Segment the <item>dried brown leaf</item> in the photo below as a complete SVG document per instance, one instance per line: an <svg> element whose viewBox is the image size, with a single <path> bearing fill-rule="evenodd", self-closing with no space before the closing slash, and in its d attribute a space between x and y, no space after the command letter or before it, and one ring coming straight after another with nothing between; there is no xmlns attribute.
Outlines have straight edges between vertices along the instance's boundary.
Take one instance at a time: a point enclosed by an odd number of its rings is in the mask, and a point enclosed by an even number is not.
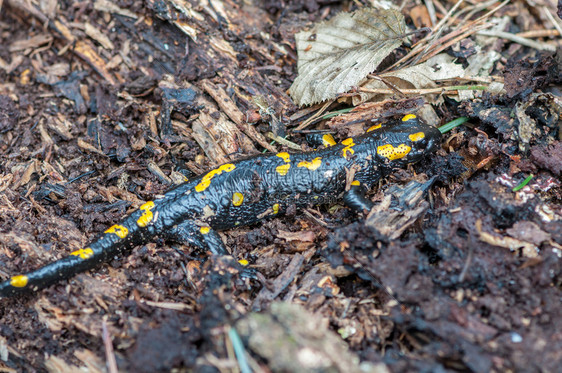
<svg viewBox="0 0 562 373"><path fill-rule="evenodd" d="M392 9L388 10L369 8L364 8L352 13L341 13L327 22L318 24L310 31L304 31L295 35L298 55L298 75L290 89L291 96L297 105L308 105L331 99L355 86L370 73L374 71L384 59L396 48L402 44L402 38L405 31L405 23L404 18L400 12Z"/></svg>
<svg viewBox="0 0 562 373"><path fill-rule="evenodd" d="M413 89L432 88L437 87L436 81L440 80L457 78L465 76L463 65L453 63L454 58L445 54L440 54L433 57L424 63L402 69L381 74L379 76L392 84L399 89ZM353 104L358 105L373 98L377 94L361 92L353 98ZM384 82L371 79L361 86L369 89L388 88Z"/></svg>

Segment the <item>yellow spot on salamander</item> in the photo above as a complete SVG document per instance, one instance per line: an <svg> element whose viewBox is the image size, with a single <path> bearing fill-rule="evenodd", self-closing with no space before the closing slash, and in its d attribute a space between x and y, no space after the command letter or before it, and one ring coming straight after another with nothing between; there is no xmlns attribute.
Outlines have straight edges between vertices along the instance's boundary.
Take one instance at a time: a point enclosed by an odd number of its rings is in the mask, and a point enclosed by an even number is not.
<svg viewBox="0 0 562 373"><path fill-rule="evenodd" d="M286 164L284 165L279 166L276 168L276 172L282 176L284 176L288 173L288 169L289 171L291 165L290 164Z"/></svg>
<svg viewBox="0 0 562 373"><path fill-rule="evenodd" d="M30 69L27 69L23 71L20 76L20 82L22 85L26 85L29 84L30 81L31 71Z"/></svg>
<svg viewBox="0 0 562 373"><path fill-rule="evenodd" d="M297 164L297 167L304 167L310 170L314 170L318 169L321 165L322 164L321 157L316 157L318 158L315 158L311 161L302 161Z"/></svg>
<svg viewBox="0 0 562 373"><path fill-rule="evenodd" d="M342 149L342 153L343 157L347 159L348 158L347 154L353 155L354 154L354 150L352 147L355 145L352 138L348 138L344 140L343 139L342 144L346 146Z"/></svg>
<svg viewBox="0 0 562 373"><path fill-rule="evenodd" d="M360 186L360 182L356 180L355 180L351 182L351 185L354 186Z"/></svg>
<svg viewBox="0 0 562 373"><path fill-rule="evenodd" d="M390 160L394 160L399 159L404 157L411 151L411 147L404 144L400 144L399 146L395 147L391 144L388 144L377 147L377 153L381 156L389 159Z"/></svg>
<svg viewBox="0 0 562 373"><path fill-rule="evenodd" d="M285 176L288 172L291 166L290 163L290 154L286 152L281 152L277 154L276 153L277 157L281 157L286 164L282 165L276 167L276 172L282 176Z"/></svg>
<svg viewBox="0 0 562 373"><path fill-rule="evenodd" d="M139 218L137 221L137 225L140 227L146 227L152 220L154 216L151 210L155 207L155 205L153 201L149 201L142 205L139 209L139 210L144 212L143 213Z"/></svg>
<svg viewBox="0 0 562 373"><path fill-rule="evenodd" d="M106 230L104 233L112 233L118 236L119 238L124 239L128 234L128 230L126 227L119 225L113 225L113 226Z"/></svg>
<svg viewBox="0 0 562 373"><path fill-rule="evenodd" d="M209 233L210 231L210 227L203 226L205 227L201 227L200 230L201 234L205 235Z"/></svg>
<svg viewBox="0 0 562 373"><path fill-rule="evenodd" d="M326 134L322 136L322 144L327 147L329 146L333 146L337 144L335 140L331 134Z"/></svg>
<svg viewBox="0 0 562 373"><path fill-rule="evenodd" d="M412 119L416 119L417 118L416 115L412 114L407 114L409 115L405 115L402 119L403 123L404 122L408 121Z"/></svg>
<svg viewBox="0 0 562 373"><path fill-rule="evenodd" d="M82 259L87 259L91 258L94 254L93 250L90 248L83 248L70 253L70 255L77 256L78 256Z"/></svg>
<svg viewBox="0 0 562 373"><path fill-rule="evenodd" d="M366 132L367 132L367 133L378 129L382 127L382 124L376 124L368 128Z"/></svg>
<svg viewBox="0 0 562 373"><path fill-rule="evenodd" d="M209 187L211 183L211 181L216 175L220 175L224 172L230 172L234 170L236 165L232 164L225 164L216 169L212 170L205 175L199 183L195 186L195 190L198 192L202 192L203 191Z"/></svg>
<svg viewBox="0 0 562 373"><path fill-rule="evenodd" d="M273 214L278 214L279 212L279 204L277 203L273 205L272 208Z"/></svg>
<svg viewBox="0 0 562 373"><path fill-rule="evenodd" d="M413 142L415 142L421 140L425 138L425 133L423 132L418 132L416 133L411 134L407 137Z"/></svg>
<svg viewBox="0 0 562 373"><path fill-rule="evenodd" d="M286 152L281 152L277 154L276 155L276 156L282 158L284 162L289 163L290 161L290 154Z"/></svg>
<svg viewBox="0 0 562 373"><path fill-rule="evenodd" d="M232 197L232 204L235 206L239 206L243 203L244 197L242 193L236 192L235 192Z"/></svg>
<svg viewBox="0 0 562 373"><path fill-rule="evenodd" d="M16 275L18 276L13 276L10 280L10 284L11 286L21 288L26 286L28 282L28 277L25 275Z"/></svg>
<svg viewBox="0 0 562 373"><path fill-rule="evenodd" d="M245 259L242 259L237 262L243 266L247 266L249 265L249 261Z"/></svg>

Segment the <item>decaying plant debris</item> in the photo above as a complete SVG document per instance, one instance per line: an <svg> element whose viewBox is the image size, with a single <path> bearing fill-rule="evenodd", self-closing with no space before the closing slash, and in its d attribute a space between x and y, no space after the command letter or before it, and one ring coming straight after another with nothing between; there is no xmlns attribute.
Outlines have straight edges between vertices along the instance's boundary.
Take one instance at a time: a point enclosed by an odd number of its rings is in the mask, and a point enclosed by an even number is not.
<svg viewBox="0 0 562 373"><path fill-rule="evenodd" d="M290 88L291 96L297 105L308 105L335 98L339 94L344 93L364 79L370 72L374 71L387 56L395 49L402 44L405 33L404 18L400 12L393 9L386 10L364 7L353 13L340 13L327 22L318 24L310 31L303 31L296 34L295 38L298 55L298 75Z"/></svg>
<svg viewBox="0 0 562 373"><path fill-rule="evenodd" d="M247 259L257 271L256 280L239 276L230 257L213 257L161 240L137 248L129 255L28 297L0 301L0 372L137 371L362 371L385 372L436 371L559 371L562 360L562 192L561 45L562 23L556 1L406 1L389 10L370 9L366 1L208 1L84 2L0 0L0 279L34 268L75 250L141 204L191 176L245 155L307 147L305 134L332 132L339 140L362 132L365 128L413 112L437 127L463 115L469 121L445 134L439 153L409 168L391 173L370 196L376 205L366 217L358 217L337 204L298 212L251 227L227 231L221 236L236 259ZM367 18L362 34L350 37L356 24ZM338 51L323 49L328 43Z"/></svg>

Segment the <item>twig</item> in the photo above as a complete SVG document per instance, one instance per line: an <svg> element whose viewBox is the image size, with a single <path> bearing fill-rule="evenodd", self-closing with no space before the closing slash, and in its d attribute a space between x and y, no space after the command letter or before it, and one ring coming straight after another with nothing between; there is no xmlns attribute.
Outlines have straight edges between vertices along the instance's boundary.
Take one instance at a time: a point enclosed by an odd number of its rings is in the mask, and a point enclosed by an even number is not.
<svg viewBox="0 0 562 373"><path fill-rule="evenodd" d="M146 301L142 301L142 303L147 305L151 307L155 307L165 309L179 311L184 311L193 310L193 307L188 304L183 303L165 302Z"/></svg>
<svg viewBox="0 0 562 373"><path fill-rule="evenodd" d="M312 123L325 112L334 101L335 100L330 100L324 104L320 110L313 115L298 126L295 130L301 130L305 128L311 124Z"/></svg>
<svg viewBox="0 0 562 373"><path fill-rule="evenodd" d="M438 24L435 28L433 32L428 35L414 46L414 48L405 56L384 71L392 71L395 67L400 65L420 63L428 59L456 42L473 34L476 30L476 26L488 18L495 12L510 2L506 0L496 7L477 19L468 23L462 27L457 28L448 34L439 39L439 35L443 32L444 26L448 21L452 22L457 19L459 14L466 12L466 9L461 10L453 19L453 14L464 0L459 0ZM437 50L427 54L430 49L435 46L439 46ZM407 62L413 59L416 55L420 55L411 63ZM424 47L424 43L430 43L430 45ZM474 8L480 9L483 5ZM447 42L453 38L453 41Z"/></svg>
<svg viewBox="0 0 562 373"><path fill-rule="evenodd" d="M338 110L330 112L329 112L320 117L321 120L328 119L334 117L351 112L355 108L347 108Z"/></svg>
<svg viewBox="0 0 562 373"><path fill-rule="evenodd" d="M446 8L437 0L435 0L433 3L433 5L437 8L440 13L445 14L448 12Z"/></svg>
<svg viewBox="0 0 562 373"><path fill-rule="evenodd" d="M479 85L462 85L458 86L440 87L435 88L417 89L401 89L400 92L406 95L421 95L428 94L445 93L456 94L456 91L461 90L487 90L489 86ZM384 94L392 94L396 91L389 89L381 88L375 89L371 89L359 87L358 90L365 93ZM345 94L348 95L354 95L352 94Z"/></svg>
<svg viewBox="0 0 562 373"><path fill-rule="evenodd" d="M474 21L469 24L470 25L480 22L488 18L494 13L506 5L510 3L511 0L505 0L499 5Z"/></svg>
<svg viewBox="0 0 562 373"><path fill-rule="evenodd" d="M449 11L437 25L436 24L435 31L436 29L438 34L439 33L443 27L446 22L452 17L452 15L456 10L464 1L465 0L459 0ZM429 42L429 40L433 35L429 34L426 38Z"/></svg>
<svg viewBox="0 0 562 373"><path fill-rule="evenodd" d="M494 37L503 38L522 45L539 50L556 51L556 47L549 44L539 42L518 36L514 34L502 31L483 30L478 32L478 36L479 35Z"/></svg>
<svg viewBox="0 0 562 373"><path fill-rule="evenodd" d="M462 4L464 0L459 0L451 9L445 16L437 25L432 32L426 38L421 40L427 40L427 44L428 44L421 54L419 54L417 58L413 61L413 64L416 64L422 56L424 56L432 47L438 43L438 39L443 32L445 28L444 29L444 24L450 19L454 11ZM419 50L421 52L421 44ZM414 54L418 54L418 52Z"/></svg>
<svg viewBox="0 0 562 373"><path fill-rule="evenodd" d="M437 23L437 21L435 9L434 5L433 0L425 0L424 2L433 27L436 23Z"/></svg>
<svg viewBox="0 0 562 373"><path fill-rule="evenodd" d="M502 83L504 82L504 78L500 76L467 76L463 77L459 77L443 79L436 79L435 82L450 82L459 80L462 81L470 81L489 84L494 82L498 82Z"/></svg>
<svg viewBox="0 0 562 373"><path fill-rule="evenodd" d="M102 321L102 337L105 349L106 360L107 368L109 373L118 373L118 370L110 334L107 327L107 323L105 317Z"/></svg>
<svg viewBox="0 0 562 373"><path fill-rule="evenodd" d="M491 22L485 24L474 27L467 25L466 27L467 31L451 40L446 43L442 44L437 48L431 52L423 56L419 61L419 63L423 63L435 55L446 49L459 41L467 38L471 35L478 31L492 26ZM449 34L450 35L453 33Z"/></svg>
<svg viewBox="0 0 562 373"><path fill-rule="evenodd" d="M373 74L369 74L367 77L367 78L379 81L381 82L396 93L404 97L404 96L401 92L398 87L397 87L389 81L383 78Z"/></svg>
<svg viewBox="0 0 562 373"><path fill-rule="evenodd" d="M542 30L532 30L519 33L515 34L517 36L527 38L534 38L549 37L553 37L562 35L561 31L549 29L544 29Z"/></svg>
<svg viewBox="0 0 562 373"><path fill-rule="evenodd" d="M325 227L330 228L329 224L322 220L318 218L307 209L304 209L302 212L308 217L318 224Z"/></svg>
<svg viewBox="0 0 562 373"><path fill-rule="evenodd" d="M468 254L467 256L460 275L459 274L458 283L463 283L464 281L469 268L472 262L474 253L474 246L476 245L469 245L469 249ZM472 242L472 238L471 236L471 240Z"/></svg>
<svg viewBox="0 0 562 373"><path fill-rule="evenodd" d="M544 12L549 20L560 34L562 34L562 28L559 23L553 16L548 8L549 7L544 6L543 9Z"/></svg>
<svg viewBox="0 0 562 373"><path fill-rule="evenodd" d="M491 6L495 4L498 0L491 0L484 3L477 3L477 5L460 10L456 16L458 18L465 13L466 13L463 19L459 21L458 27L460 27L469 19L476 13L486 9ZM494 9L494 10L471 22L470 24L474 24L488 18L490 14L498 9ZM502 5L497 8L500 9Z"/></svg>

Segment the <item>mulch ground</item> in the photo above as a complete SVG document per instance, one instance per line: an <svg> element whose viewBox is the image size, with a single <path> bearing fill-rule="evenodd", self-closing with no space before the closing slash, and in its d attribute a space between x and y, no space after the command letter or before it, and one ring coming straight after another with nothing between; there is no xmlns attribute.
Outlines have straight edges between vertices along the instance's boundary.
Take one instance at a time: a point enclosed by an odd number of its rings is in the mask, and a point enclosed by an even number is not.
<svg viewBox="0 0 562 373"><path fill-rule="evenodd" d="M368 217L359 217L337 204L299 211L257 225L220 232L235 259L247 259L258 274L254 280L239 275L229 257L217 258L162 239L135 248L130 254L29 296L0 300L0 372L129 371L133 372L210 371L471 371L557 372L562 364L562 166L560 75L562 59L555 51L561 37L554 24L562 25L552 1L540 6L513 0L493 14L506 21L505 31L541 42L544 50L500 37L485 45L475 34L444 49L466 68L479 52L484 60L497 52L488 69L490 77L499 77L505 90L460 100L444 95L425 96L420 102L432 103L438 126L464 115L470 121L445 134L441 150L416 165L390 174L370 196L377 205ZM295 33L335 14L355 9L363 1L190 1L88 1L84 2L0 0L0 280L38 267L80 248L137 207L175 184L229 160L262 152L288 149L268 136L283 136L307 150L303 132L293 130L322 107L297 108L286 92L296 77ZM430 12L408 0L402 11L409 26L421 27ZM340 123L315 121L307 129L332 129L339 141L352 130ZM433 10L441 20L454 3L442 0ZM384 66L390 66L408 53L407 44L394 52ZM468 15L474 19L499 5L499 1ZM417 99L394 97L398 109Z"/></svg>

